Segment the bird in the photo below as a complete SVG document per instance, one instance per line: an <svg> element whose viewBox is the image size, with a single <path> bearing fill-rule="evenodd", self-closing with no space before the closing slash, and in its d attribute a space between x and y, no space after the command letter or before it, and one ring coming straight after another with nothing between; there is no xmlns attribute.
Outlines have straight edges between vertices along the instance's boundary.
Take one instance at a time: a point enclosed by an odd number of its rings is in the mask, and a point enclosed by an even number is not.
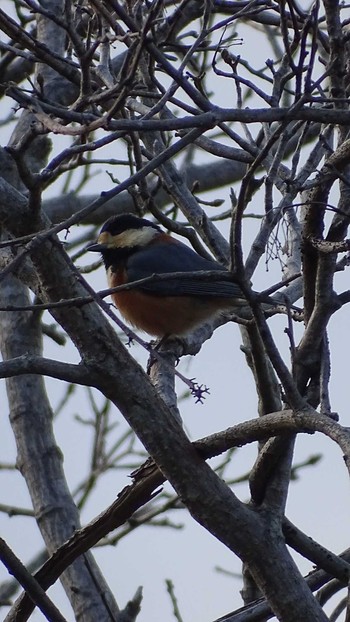
<svg viewBox="0 0 350 622"><path fill-rule="evenodd" d="M162 230L160 226L149 220L132 214L124 214L110 217L102 227L96 243L89 245L86 250L93 252L100 252L106 269L108 286L112 288L144 279L147 281L138 284L133 288L112 293L111 298L125 320L133 326L156 338L182 337L219 313L230 311L238 312L243 306L247 307L247 302L239 285L232 280L228 280L229 273L224 267L213 259L206 259L191 248ZM218 271L218 278L214 280L200 280L196 274L203 271ZM188 279L180 277L157 279L155 275L170 275L178 272L189 273Z"/></svg>

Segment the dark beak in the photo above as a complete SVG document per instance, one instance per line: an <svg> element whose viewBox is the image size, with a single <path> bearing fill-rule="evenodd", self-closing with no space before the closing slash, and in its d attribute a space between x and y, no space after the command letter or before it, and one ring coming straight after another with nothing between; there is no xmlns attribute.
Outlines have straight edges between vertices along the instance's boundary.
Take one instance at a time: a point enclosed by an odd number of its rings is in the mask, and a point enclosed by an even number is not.
<svg viewBox="0 0 350 622"><path fill-rule="evenodd" d="M91 252L103 252L106 248L107 247L103 244L96 243L89 245L88 245L85 250Z"/></svg>

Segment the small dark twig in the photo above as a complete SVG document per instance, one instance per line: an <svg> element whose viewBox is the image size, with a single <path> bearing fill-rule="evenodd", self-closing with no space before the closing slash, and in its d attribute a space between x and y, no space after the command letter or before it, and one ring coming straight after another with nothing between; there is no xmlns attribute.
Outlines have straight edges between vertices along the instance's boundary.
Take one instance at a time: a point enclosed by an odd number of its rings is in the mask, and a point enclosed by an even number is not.
<svg viewBox="0 0 350 622"><path fill-rule="evenodd" d="M9 573L15 577L22 586L31 599L39 608L42 612L45 618L51 622L67 622L66 620L47 595L44 590L33 576L30 574L22 563L8 546L4 540L0 537L0 556L1 560L6 567Z"/></svg>
<svg viewBox="0 0 350 622"><path fill-rule="evenodd" d="M169 579L166 579L165 581L168 593L172 603L174 616L177 621L178 622L183 622L183 619L179 611L177 599L175 595L174 586L173 582Z"/></svg>

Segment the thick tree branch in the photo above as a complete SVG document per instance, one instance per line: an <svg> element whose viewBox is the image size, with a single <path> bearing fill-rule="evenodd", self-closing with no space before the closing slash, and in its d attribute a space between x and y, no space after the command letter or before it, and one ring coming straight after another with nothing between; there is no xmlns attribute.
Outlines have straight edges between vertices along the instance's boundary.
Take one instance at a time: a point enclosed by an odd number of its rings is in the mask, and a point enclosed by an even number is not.
<svg viewBox="0 0 350 622"><path fill-rule="evenodd" d="M64 363L39 356L24 354L17 357L0 363L0 378L8 378L26 374L35 374L52 377L67 382L79 384L85 386L90 386L92 380L87 369L82 366L72 364Z"/></svg>

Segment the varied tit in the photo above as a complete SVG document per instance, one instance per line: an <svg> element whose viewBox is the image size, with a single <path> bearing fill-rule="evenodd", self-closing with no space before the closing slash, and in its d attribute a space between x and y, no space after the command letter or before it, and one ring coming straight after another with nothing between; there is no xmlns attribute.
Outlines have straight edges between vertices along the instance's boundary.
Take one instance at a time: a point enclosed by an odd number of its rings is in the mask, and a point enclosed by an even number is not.
<svg viewBox="0 0 350 622"><path fill-rule="evenodd" d="M237 311L248 303L238 285L232 281L221 279L208 281L200 280L195 275L190 279L150 280L131 289L111 294L112 299L125 319L132 325L156 337L164 337L170 335L182 336L221 311ZM101 253L107 273L108 284L111 288L152 276L178 272L218 271L227 274L227 270L214 260L206 259L184 244L165 233L157 225L146 219L128 214L112 217L103 225L96 244L88 245L87 250Z"/></svg>

